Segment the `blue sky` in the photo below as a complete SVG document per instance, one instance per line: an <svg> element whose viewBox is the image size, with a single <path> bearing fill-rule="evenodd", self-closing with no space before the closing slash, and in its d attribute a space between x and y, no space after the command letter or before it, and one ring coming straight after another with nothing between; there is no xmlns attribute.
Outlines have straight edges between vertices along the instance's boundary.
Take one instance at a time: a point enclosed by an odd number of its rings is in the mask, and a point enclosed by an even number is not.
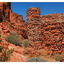
<svg viewBox="0 0 64 64"><path fill-rule="evenodd" d="M41 15L45 15L53 13L64 13L64 2L11 2L11 8L13 12L18 14L22 15L24 20L26 20L26 12L28 8L32 7L36 7L40 8L41 12Z"/></svg>

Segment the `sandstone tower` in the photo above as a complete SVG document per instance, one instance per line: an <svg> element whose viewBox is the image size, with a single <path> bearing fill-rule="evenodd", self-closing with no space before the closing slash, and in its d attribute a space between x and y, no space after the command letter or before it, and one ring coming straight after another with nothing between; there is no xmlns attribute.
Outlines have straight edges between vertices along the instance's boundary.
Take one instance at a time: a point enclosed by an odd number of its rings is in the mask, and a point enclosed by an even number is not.
<svg viewBox="0 0 64 64"><path fill-rule="evenodd" d="M33 42L38 41L40 41L39 36L40 38L40 23L39 19L40 15L40 9L36 7L32 7L34 8L29 8L27 11L27 19L28 27L27 25L28 33L28 40L31 45L33 45Z"/></svg>
<svg viewBox="0 0 64 64"><path fill-rule="evenodd" d="M27 21L33 18L39 18L40 14L40 9L36 7L31 7L33 8L29 8L27 11Z"/></svg>

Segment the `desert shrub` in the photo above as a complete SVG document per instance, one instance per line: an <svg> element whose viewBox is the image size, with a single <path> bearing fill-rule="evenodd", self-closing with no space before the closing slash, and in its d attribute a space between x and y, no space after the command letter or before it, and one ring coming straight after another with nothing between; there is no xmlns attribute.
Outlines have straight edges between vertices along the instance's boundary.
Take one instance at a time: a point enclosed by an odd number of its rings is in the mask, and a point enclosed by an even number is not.
<svg viewBox="0 0 64 64"><path fill-rule="evenodd" d="M9 34L17 36L17 33L16 32L12 32Z"/></svg>
<svg viewBox="0 0 64 64"><path fill-rule="evenodd" d="M0 53L4 47L0 46Z"/></svg>
<svg viewBox="0 0 64 64"><path fill-rule="evenodd" d="M2 40L3 39L0 39L0 44Z"/></svg>
<svg viewBox="0 0 64 64"><path fill-rule="evenodd" d="M31 58L25 62L48 62L40 58L36 57L32 58Z"/></svg>
<svg viewBox="0 0 64 64"><path fill-rule="evenodd" d="M8 56L9 55L12 54L14 50L15 49L11 49L6 52Z"/></svg>
<svg viewBox="0 0 64 64"><path fill-rule="evenodd" d="M27 40L26 40L23 41L23 45L26 49L28 42Z"/></svg>
<svg viewBox="0 0 64 64"><path fill-rule="evenodd" d="M10 37L8 34L5 38L6 40L7 41L12 44L19 45L21 44L21 41L18 35L14 32L15 33L11 33Z"/></svg>
<svg viewBox="0 0 64 64"><path fill-rule="evenodd" d="M1 38L1 34L0 32L0 36Z"/></svg>
<svg viewBox="0 0 64 64"><path fill-rule="evenodd" d="M3 62L7 61L10 57L10 56L13 52L14 49L8 50L7 49L3 52L5 53L2 53L1 57L0 55L0 61Z"/></svg>
<svg viewBox="0 0 64 64"><path fill-rule="evenodd" d="M55 58L57 61L62 61L62 55L58 54L57 55L56 53Z"/></svg>

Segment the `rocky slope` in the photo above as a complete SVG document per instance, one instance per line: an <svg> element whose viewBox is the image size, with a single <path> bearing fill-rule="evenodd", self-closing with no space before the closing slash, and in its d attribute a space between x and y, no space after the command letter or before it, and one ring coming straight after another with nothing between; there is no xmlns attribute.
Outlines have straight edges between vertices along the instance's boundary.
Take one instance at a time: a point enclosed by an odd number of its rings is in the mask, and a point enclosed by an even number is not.
<svg viewBox="0 0 64 64"><path fill-rule="evenodd" d="M4 51L5 49L9 50L14 49L12 55L10 55L10 58L5 62L24 62L28 60L29 58L29 56L24 56L24 47L16 46L7 42L7 41L4 40L6 39L2 39L2 43L1 41L0 46L4 47L5 48L1 51L3 52L0 52L0 56ZM4 56L4 55L3 54L3 56Z"/></svg>

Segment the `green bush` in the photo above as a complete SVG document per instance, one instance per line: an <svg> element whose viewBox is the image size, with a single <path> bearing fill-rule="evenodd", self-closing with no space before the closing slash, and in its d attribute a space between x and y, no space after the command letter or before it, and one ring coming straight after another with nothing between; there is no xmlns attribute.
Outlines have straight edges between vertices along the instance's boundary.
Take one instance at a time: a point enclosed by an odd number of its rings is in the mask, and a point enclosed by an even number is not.
<svg viewBox="0 0 64 64"><path fill-rule="evenodd" d="M0 55L0 61L4 62L8 60L9 59L11 54L12 54L14 49L8 50L7 49L3 52L5 53L2 53L1 57Z"/></svg>
<svg viewBox="0 0 64 64"><path fill-rule="evenodd" d="M13 34L12 32L10 36L7 35L5 38L6 40L7 41L12 44L19 45L21 44L21 41L18 35L14 32Z"/></svg>
<svg viewBox="0 0 64 64"><path fill-rule="evenodd" d="M0 39L0 44L2 40L3 39Z"/></svg>
<svg viewBox="0 0 64 64"><path fill-rule="evenodd" d="M36 57L32 58L31 58L25 62L48 62L40 58Z"/></svg>
<svg viewBox="0 0 64 64"><path fill-rule="evenodd" d="M28 41L26 40L23 41L23 46L26 47L27 47Z"/></svg>
<svg viewBox="0 0 64 64"><path fill-rule="evenodd" d="M1 38L1 34L0 32L0 36Z"/></svg>
<svg viewBox="0 0 64 64"><path fill-rule="evenodd" d="M17 36L17 33L16 32L12 32L9 34L16 36Z"/></svg>
<svg viewBox="0 0 64 64"><path fill-rule="evenodd" d="M7 55L9 55L13 53L14 49L11 49L7 51Z"/></svg>
<svg viewBox="0 0 64 64"><path fill-rule="evenodd" d="M4 47L0 46L0 53Z"/></svg>
<svg viewBox="0 0 64 64"><path fill-rule="evenodd" d="M5 58L2 60L3 62L7 61L10 57L11 54L13 53L14 49L7 50L7 48L4 53L5 54L1 54L4 55Z"/></svg>
<svg viewBox="0 0 64 64"><path fill-rule="evenodd" d="M57 61L62 61L62 55L58 54L57 55L56 53L55 58Z"/></svg>

